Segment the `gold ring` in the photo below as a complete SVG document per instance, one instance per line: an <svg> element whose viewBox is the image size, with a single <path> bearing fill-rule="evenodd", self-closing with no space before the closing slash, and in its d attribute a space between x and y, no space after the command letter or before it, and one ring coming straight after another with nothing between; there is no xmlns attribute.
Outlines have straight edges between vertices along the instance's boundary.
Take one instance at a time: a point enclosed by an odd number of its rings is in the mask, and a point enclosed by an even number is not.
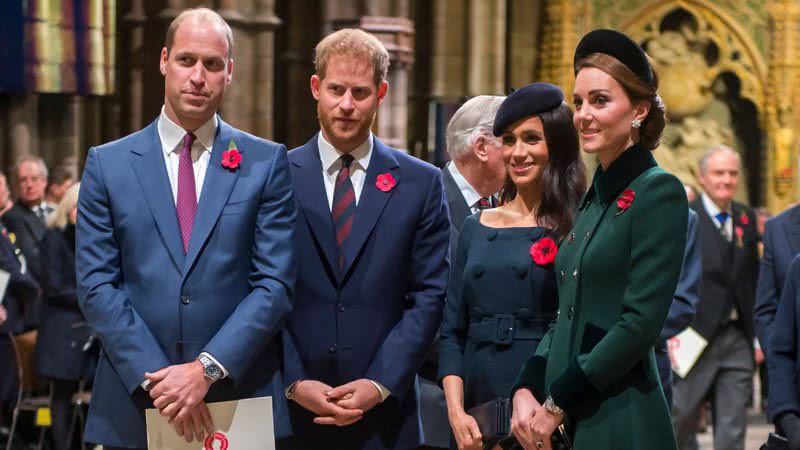
<svg viewBox="0 0 800 450"><path fill-rule="evenodd" d="M540 440L541 441L537 441L535 444L538 449L540 449L544 448L544 442Z"/></svg>

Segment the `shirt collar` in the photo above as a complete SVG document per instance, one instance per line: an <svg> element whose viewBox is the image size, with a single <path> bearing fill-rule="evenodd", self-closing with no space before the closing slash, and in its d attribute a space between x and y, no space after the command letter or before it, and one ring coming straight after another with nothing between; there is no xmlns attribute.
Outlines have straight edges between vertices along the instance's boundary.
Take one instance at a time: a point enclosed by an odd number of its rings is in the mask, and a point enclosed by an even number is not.
<svg viewBox="0 0 800 450"><path fill-rule="evenodd" d="M344 153L337 149L325 139L321 131L318 135L318 145L320 157L323 169L329 173L332 173L340 167L336 164ZM353 163L358 165L366 172L370 161L373 145L372 133L371 132L365 141L349 153L354 157Z"/></svg>
<svg viewBox="0 0 800 450"><path fill-rule="evenodd" d="M701 192L701 200L704 207L710 217L716 218L717 215L722 212L722 211L705 192ZM730 206L726 212L729 216L732 216L732 212Z"/></svg>
<svg viewBox="0 0 800 450"><path fill-rule="evenodd" d="M164 152L168 154L174 151L179 151L179 146L187 131L171 120L166 114L163 105L158 121L158 131ZM193 133L196 137L195 142L201 144L205 150L211 151L216 133L218 123L218 119L216 114Z"/></svg>
<svg viewBox="0 0 800 450"><path fill-rule="evenodd" d="M658 166L650 150L638 144L634 144L622 153L610 166L606 171L603 171L602 166L598 166L593 179L592 186L599 200L603 204L607 204L613 199L627 186L636 178L648 169Z"/></svg>
<svg viewBox="0 0 800 450"><path fill-rule="evenodd" d="M472 207L482 198L478 192L474 189L460 172L454 161L449 162L447 167L461 193L469 207Z"/></svg>

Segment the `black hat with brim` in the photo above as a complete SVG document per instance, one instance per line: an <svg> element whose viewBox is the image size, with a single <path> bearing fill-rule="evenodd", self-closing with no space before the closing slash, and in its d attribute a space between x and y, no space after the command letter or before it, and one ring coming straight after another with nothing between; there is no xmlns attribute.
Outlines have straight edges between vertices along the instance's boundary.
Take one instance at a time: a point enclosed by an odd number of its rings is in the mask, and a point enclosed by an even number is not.
<svg viewBox="0 0 800 450"><path fill-rule="evenodd" d="M598 29L590 32L583 37L576 48L573 63L577 75L577 62L587 56L594 53L602 53L614 57L627 67L642 80L650 85L653 81L653 72L645 52L637 43L621 32L609 29Z"/></svg>
<svg viewBox="0 0 800 450"><path fill-rule="evenodd" d="M493 127L493 134L498 137L504 132L507 127L524 118L540 114L554 109L563 103L564 99L563 93L559 87L548 83L538 82L523 87L516 90L507 97L500 106L496 114Z"/></svg>

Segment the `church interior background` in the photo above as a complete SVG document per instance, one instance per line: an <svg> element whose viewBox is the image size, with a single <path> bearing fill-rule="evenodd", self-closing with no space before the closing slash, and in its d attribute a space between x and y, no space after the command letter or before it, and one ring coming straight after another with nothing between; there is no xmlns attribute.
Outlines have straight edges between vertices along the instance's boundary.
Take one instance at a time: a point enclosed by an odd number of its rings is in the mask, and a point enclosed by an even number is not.
<svg viewBox="0 0 800 450"><path fill-rule="evenodd" d="M441 166L445 161L443 133L450 116L467 97L482 94L504 95L509 89L539 80L561 85L569 99L573 81L572 52L583 33L598 27L612 27L633 36L656 61L670 122L662 145L654 154L661 164L690 184L696 185L697 158L710 146L725 143L742 154L743 177L738 198L754 206L765 205L774 213L799 200L798 153L800 130L800 0L212 0L10 0L0 7L0 59L5 64L0 79L0 167L7 172L19 156L29 153L42 155L50 166L72 157L81 165L88 148L138 130L156 118L163 101L163 81L157 67L167 25L184 7L205 6L214 8L233 26L235 41L234 80L225 97L220 116L234 126L293 147L306 142L317 130L315 104L309 89L314 44L328 32L343 27L359 27L375 34L391 52L390 91L373 129L387 143Z"/></svg>

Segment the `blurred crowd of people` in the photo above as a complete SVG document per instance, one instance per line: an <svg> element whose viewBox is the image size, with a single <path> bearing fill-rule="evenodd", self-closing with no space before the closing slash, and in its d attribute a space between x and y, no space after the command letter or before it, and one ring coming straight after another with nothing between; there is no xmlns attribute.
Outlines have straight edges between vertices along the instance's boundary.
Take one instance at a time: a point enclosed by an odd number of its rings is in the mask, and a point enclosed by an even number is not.
<svg viewBox="0 0 800 450"><path fill-rule="evenodd" d="M39 156L24 156L18 160L8 176L0 173L0 270L9 275L0 309L0 359L4 362L0 367L0 441L10 439L13 411L20 389L24 389L26 395L48 398L51 432L48 439L54 449L67 449L73 410L73 395L81 388L90 386L98 351L90 329L78 306L75 276L75 229L79 184L77 160L69 159L50 169ZM28 416L19 421L15 430L15 444L32 438L31 428L32 418ZM81 435L76 429L72 436Z"/></svg>

